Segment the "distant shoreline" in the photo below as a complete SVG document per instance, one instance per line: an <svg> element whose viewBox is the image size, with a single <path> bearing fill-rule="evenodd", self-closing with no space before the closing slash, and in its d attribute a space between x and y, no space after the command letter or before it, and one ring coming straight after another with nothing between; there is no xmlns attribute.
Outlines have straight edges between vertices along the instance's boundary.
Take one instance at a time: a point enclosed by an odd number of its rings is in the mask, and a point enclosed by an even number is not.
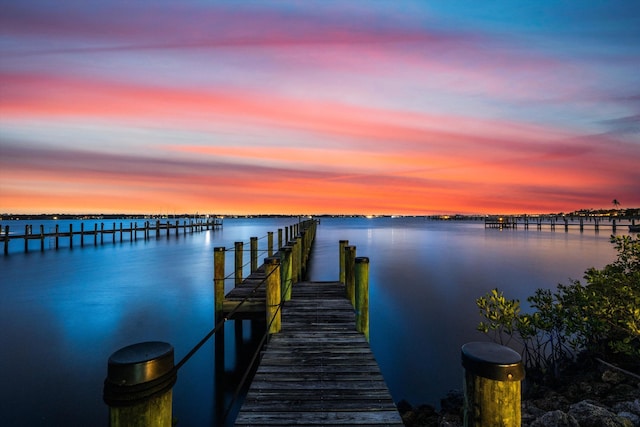
<svg viewBox="0 0 640 427"><path fill-rule="evenodd" d="M615 219L640 219L640 208L622 209L581 210L567 213L562 212L556 213L532 213L502 214L498 213L488 214L440 214L406 215L381 214L377 215L353 214L249 214L242 215L234 214L203 214L199 213L165 214L88 213L80 214L45 213L37 214L24 214L4 213L0 214L0 221L17 220L89 220L112 219L145 219L212 218L280 218L303 217L326 218L423 218L431 220L477 221L500 216L513 218L560 217L578 218L583 217L601 217Z"/></svg>

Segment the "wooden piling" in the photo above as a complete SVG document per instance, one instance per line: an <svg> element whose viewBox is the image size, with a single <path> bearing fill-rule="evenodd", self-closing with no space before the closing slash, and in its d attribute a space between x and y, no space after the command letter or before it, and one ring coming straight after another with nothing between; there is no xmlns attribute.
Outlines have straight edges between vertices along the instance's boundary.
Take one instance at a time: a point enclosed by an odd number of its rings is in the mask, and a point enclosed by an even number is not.
<svg viewBox="0 0 640 427"><path fill-rule="evenodd" d="M73 225L71 224L69 224L69 236L70 248L73 248Z"/></svg>
<svg viewBox="0 0 640 427"><path fill-rule="evenodd" d="M292 263L291 261L293 248L290 246L285 246L280 249L281 257L281 265L280 267L281 273L282 297L284 301L289 301L291 297L292 285Z"/></svg>
<svg viewBox="0 0 640 427"><path fill-rule="evenodd" d="M339 243L339 282L343 284L345 284L345 253L344 249L348 244L348 240L340 240Z"/></svg>
<svg viewBox="0 0 640 427"><path fill-rule="evenodd" d="M25 225L24 242L25 253L28 253L29 248L28 246L29 238L28 240L29 232L29 226L27 225Z"/></svg>
<svg viewBox="0 0 640 427"><path fill-rule="evenodd" d="M109 405L110 427L141 426L172 427L172 389L178 375L174 367L174 348L168 343L154 341L140 343L125 347L112 354L108 361L108 374L104 384L103 400Z"/></svg>
<svg viewBox="0 0 640 427"><path fill-rule="evenodd" d="M273 232L269 231L267 234L268 255L269 257L273 256Z"/></svg>
<svg viewBox="0 0 640 427"><path fill-rule="evenodd" d="M45 243L44 230L44 225L41 224L40 227L40 247L41 251L44 251L45 247L44 241Z"/></svg>
<svg viewBox="0 0 640 427"><path fill-rule="evenodd" d="M355 273L354 275L356 252L356 246L345 246L345 250L344 254L345 260L345 288L346 298L351 301L351 305L355 307Z"/></svg>
<svg viewBox="0 0 640 427"><path fill-rule="evenodd" d="M258 238L256 237L251 237L250 240L250 268L251 273L253 273L257 271L258 267Z"/></svg>
<svg viewBox="0 0 640 427"><path fill-rule="evenodd" d="M297 278L296 282L299 282L303 280L303 262L302 255L303 257L302 246L302 239L299 233L295 238L296 243L295 247L296 255L296 262L295 266L296 270L295 274Z"/></svg>
<svg viewBox="0 0 640 427"><path fill-rule="evenodd" d="M224 289L225 251L225 247L214 247L214 293L215 315L216 324L220 320L222 316L225 296Z"/></svg>
<svg viewBox="0 0 640 427"><path fill-rule="evenodd" d="M281 328L281 312L280 308L281 300L281 290L280 275L277 270L280 265L280 260L275 257L267 257L264 261L266 280L265 286L266 290L266 318L268 333L271 334L279 332Z"/></svg>
<svg viewBox="0 0 640 427"><path fill-rule="evenodd" d="M242 272L243 266L243 242L235 242L235 254L234 258L235 284L236 286L242 283L243 279L243 270Z"/></svg>
<svg viewBox="0 0 640 427"><path fill-rule="evenodd" d="M462 346L462 364L465 369L464 394L464 427L498 426L503 427L519 427L521 423L521 382L525 374L520 354L510 348L491 342L471 342Z"/></svg>
<svg viewBox="0 0 640 427"><path fill-rule="evenodd" d="M283 231L280 227L280 229L278 229L278 233L277 248L279 249L283 247Z"/></svg>
<svg viewBox="0 0 640 427"><path fill-rule="evenodd" d="M355 302L356 324L356 330L363 333L367 341L369 341L369 258L365 257L355 257Z"/></svg>

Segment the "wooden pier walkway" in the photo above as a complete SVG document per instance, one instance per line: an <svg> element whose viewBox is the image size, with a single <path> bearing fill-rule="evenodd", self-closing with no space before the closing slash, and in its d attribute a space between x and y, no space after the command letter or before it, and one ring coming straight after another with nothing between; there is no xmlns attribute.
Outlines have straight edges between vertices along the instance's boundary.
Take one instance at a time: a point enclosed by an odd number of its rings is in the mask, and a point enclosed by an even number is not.
<svg viewBox="0 0 640 427"><path fill-rule="evenodd" d="M374 425L403 426L402 421L364 334L356 332L354 308L346 297L344 285L338 282L300 282L293 286L291 299L283 306L281 331L271 336L236 422L236 426L337 425Z"/></svg>

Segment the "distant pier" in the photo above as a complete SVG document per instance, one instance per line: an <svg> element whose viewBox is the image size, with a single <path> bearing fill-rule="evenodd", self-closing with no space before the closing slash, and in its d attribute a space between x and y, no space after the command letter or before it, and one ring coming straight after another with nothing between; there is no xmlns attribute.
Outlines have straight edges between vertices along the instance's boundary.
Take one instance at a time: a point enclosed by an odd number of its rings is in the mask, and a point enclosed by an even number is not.
<svg viewBox="0 0 640 427"><path fill-rule="evenodd" d="M128 226L120 222L119 227L114 221L110 228L101 223L99 227L97 223L90 229L85 229L85 224L81 221L79 230L73 228L73 223L69 224L68 230L61 230L57 223L54 230L45 232L43 224L35 232L32 225L25 225L23 232L13 232L8 225L0 228L0 241L2 241L5 255L9 254L9 245L11 241L24 240L24 253L29 252L29 241L34 240L40 241L40 250L44 252L47 239L54 244L55 249L59 249L61 240L67 239L69 247L73 249L75 237L79 237L81 247L91 243L95 246L105 243L105 236L110 237L111 242L115 244L116 240L122 241L135 241L140 238L147 240L152 237L157 238L164 236L169 237L173 235L177 237L181 234L220 229L223 225L223 220L219 218L214 218L203 220L183 220L181 224L178 219L173 223L169 221L163 223L158 220L154 223L146 220L142 226L135 222L130 222Z"/></svg>
<svg viewBox="0 0 640 427"><path fill-rule="evenodd" d="M608 217L589 216L585 217L553 216L544 216L486 216L484 222L485 228L492 229L523 229L527 230L533 228L540 230L545 228L550 230L563 229L567 232L570 228L578 229L582 232L586 229L592 229L597 232L601 229L609 229L614 233L620 228L625 231L632 230L636 227L635 219L626 220Z"/></svg>

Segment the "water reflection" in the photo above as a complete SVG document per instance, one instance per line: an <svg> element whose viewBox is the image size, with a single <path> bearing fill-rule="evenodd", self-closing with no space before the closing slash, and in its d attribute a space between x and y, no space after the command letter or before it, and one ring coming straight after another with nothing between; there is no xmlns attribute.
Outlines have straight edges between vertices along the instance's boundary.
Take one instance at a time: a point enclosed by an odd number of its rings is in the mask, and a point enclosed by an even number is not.
<svg viewBox="0 0 640 427"><path fill-rule="evenodd" d="M0 411L5 425L107 425L107 408L101 400L108 356L119 348L141 341L156 340L172 343L178 361L213 327L213 247L232 248L235 241L247 241L296 222L298 218L225 220L222 230L142 240L113 243L105 237L105 244L78 246L39 251L39 242L34 242L28 255L17 241L9 256L0 257L0 377L5 385L0 393ZM414 403L436 403L450 388L460 388L459 350L462 343L481 338L474 330L479 318L473 301L497 285L510 297L524 300L538 287L552 287L571 278L581 278L585 268L609 264L615 255L605 232L584 231L485 230L482 224L433 222L422 219L322 219L314 246L309 274L312 280L336 280L338 276L338 240L345 239L357 247L357 255L370 257L371 345L395 400L405 398ZM182 425L212 425L222 409L216 407L214 342L209 342L181 369L174 391L174 413ZM241 333L237 333L231 321L225 326L225 384L230 391L240 378L230 371L246 362L235 360L235 349L251 349L254 327L245 324ZM230 273L234 261L228 259L226 273ZM259 241L260 247L266 246L266 238Z"/></svg>

